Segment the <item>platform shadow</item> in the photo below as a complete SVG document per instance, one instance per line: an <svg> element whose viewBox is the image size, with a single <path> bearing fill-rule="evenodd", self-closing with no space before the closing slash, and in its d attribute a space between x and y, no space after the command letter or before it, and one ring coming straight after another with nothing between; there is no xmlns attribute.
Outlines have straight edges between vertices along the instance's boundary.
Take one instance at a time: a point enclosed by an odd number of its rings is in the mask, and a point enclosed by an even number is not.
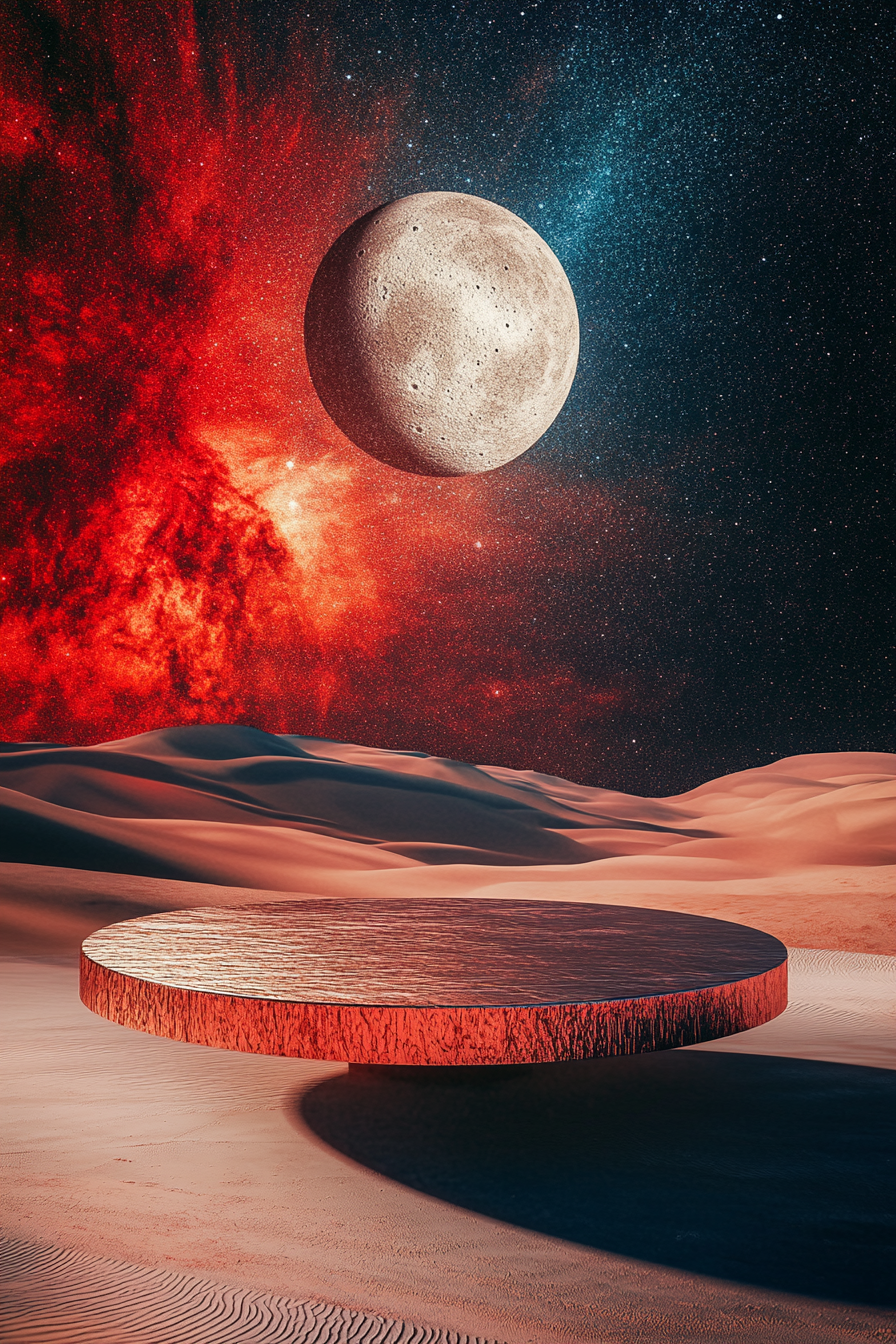
<svg viewBox="0 0 896 1344"><path fill-rule="evenodd" d="M892 1274L895 1073L885 1070L761 1056L677 1050L654 1055L544 1066L525 1074L443 1087L355 1070L321 1082L295 1102L298 1114L319 1138L354 1161L409 1187L502 1221L644 1261L793 1293L881 1306L896 1302L896 1278Z"/></svg>

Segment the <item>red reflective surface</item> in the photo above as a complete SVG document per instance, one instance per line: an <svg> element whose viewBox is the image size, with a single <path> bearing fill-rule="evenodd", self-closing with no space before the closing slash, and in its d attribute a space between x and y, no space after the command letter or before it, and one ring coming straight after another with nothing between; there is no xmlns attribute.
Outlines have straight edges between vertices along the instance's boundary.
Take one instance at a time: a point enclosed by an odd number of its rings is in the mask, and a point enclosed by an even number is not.
<svg viewBox="0 0 896 1344"><path fill-rule="evenodd" d="M323 900L156 915L111 926L84 942L81 999L101 1016L154 1034L237 1050L368 1063L430 1065L532 1063L661 1049L726 1035L766 1022L786 1007L786 949L774 937L744 926L670 912L588 904L450 900Z"/></svg>

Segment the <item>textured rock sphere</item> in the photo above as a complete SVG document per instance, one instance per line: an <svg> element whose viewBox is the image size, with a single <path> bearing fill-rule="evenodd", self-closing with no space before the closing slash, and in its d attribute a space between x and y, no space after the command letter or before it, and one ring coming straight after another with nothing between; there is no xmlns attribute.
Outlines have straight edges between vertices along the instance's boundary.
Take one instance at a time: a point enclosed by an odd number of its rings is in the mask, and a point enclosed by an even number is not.
<svg viewBox="0 0 896 1344"><path fill-rule="evenodd" d="M535 230L509 211L477 196L429 191L389 202L357 220L338 238L323 259L312 284L305 315L305 347L313 384L328 414L357 447L395 468L422 475L451 476L492 470L521 455L541 437L562 408L575 375L580 335L575 299L561 263Z"/></svg>

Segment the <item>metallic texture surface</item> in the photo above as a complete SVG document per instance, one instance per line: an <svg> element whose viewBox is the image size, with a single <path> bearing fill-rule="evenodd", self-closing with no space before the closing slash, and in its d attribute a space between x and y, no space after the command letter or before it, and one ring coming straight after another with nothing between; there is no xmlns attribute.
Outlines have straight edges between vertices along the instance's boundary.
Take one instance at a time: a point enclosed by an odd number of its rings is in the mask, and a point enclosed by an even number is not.
<svg viewBox="0 0 896 1344"><path fill-rule="evenodd" d="M776 938L745 926L671 912L598 905L455 899L323 899L165 913L113 925L87 938L82 951L81 996L87 1006L111 1020L154 1034L231 1049L363 1063L430 1065L533 1063L662 1049L731 1034L771 1019L786 1007L786 950Z"/></svg>

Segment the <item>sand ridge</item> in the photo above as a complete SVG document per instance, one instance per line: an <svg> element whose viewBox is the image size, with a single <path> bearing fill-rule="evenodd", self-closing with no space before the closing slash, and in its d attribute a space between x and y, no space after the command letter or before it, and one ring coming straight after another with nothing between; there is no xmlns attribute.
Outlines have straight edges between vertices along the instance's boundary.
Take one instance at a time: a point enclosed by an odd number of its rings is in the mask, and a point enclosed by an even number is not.
<svg viewBox="0 0 896 1344"><path fill-rule="evenodd" d="M294 895L467 895L644 905L753 923L790 944L886 954L896 946L896 916L890 896L896 884L896 756L880 753L841 753L796 757L715 780L676 798L645 799L526 772L307 738L276 736L235 725L167 729L96 747L13 746L0 755L0 861L4 861L4 915L17 942L39 921L89 932L81 880L49 869L127 875L133 882L98 875L92 899L131 904L133 914L193 905ZM204 885L209 895L197 898L185 884ZM28 868L47 867L44 878L32 881Z"/></svg>
<svg viewBox="0 0 896 1344"><path fill-rule="evenodd" d="M233 1287L194 1275L139 1266L79 1252L0 1236L0 1331L7 1344L159 1344L321 1344L488 1344L484 1340L348 1310L331 1304L293 1299L245 1288Z"/></svg>

